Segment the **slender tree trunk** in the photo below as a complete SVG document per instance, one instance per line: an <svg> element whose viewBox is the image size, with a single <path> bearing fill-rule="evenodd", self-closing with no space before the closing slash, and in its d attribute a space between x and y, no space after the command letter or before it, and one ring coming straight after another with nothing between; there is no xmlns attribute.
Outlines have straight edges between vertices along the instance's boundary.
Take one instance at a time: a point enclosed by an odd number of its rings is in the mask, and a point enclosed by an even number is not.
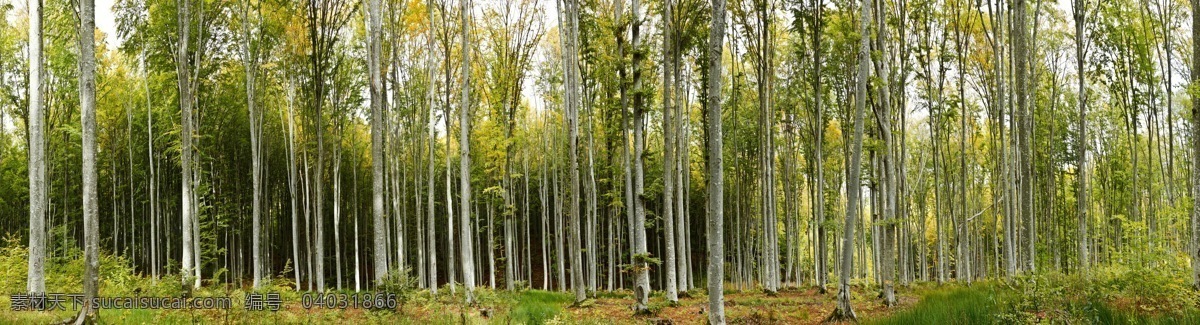
<svg viewBox="0 0 1200 325"><path fill-rule="evenodd" d="M462 65L463 81L460 108L460 128L459 132L460 152L460 224L461 240L460 244L463 275L467 304L474 304L474 288L475 284L473 248L471 243L470 202L471 197L470 170L470 144L469 140L470 126L470 92L471 84L470 49L471 45L468 30L468 20L471 14L471 0L463 0L461 7L461 17L463 60Z"/></svg>
<svg viewBox="0 0 1200 325"><path fill-rule="evenodd" d="M1080 267L1085 274L1088 272L1089 251L1087 242L1088 236L1088 209L1089 205L1087 183L1088 172L1087 167L1087 119L1086 107L1087 91L1084 74L1086 62L1083 35L1086 16L1085 4L1083 0L1073 0L1073 11L1075 23L1076 60L1078 84L1078 97L1077 104L1079 108L1078 123L1078 133L1075 144L1078 151L1076 167L1078 171L1077 178L1077 193L1076 200L1077 204L1079 257Z"/></svg>
<svg viewBox="0 0 1200 325"><path fill-rule="evenodd" d="M666 298L669 303L678 303L676 266L674 204L673 200L675 181L675 171L673 166L675 159L675 142L672 107L673 99L672 68L672 36L674 24L672 16L673 6L672 1L668 0L664 4L663 12L665 29L663 38L664 66L663 73L664 77L663 94L663 139L664 145L663 174L664 187L662 192L663 200L663 227L662 231L665 236L665 258L664 262L666 275L665 285Z"/></svg>
<svg viewBox="0 0 1200 325"><path fill-rule="evenodd" d="M1191 244L1192 258L1191 260L1193 285L1200 290L1200 194L1200 173L1194 172L1200 170L1200 126L1200 105L1200 101L1192 101L1192 164L1193 170L1191 180L1193 199L1193 207L1191 213ZM1200 15L1192 14L1192 33L1193 39L1200 39ZM1193 60L1191 79L1193 85L1200 83L1200 60ZM1193 12L1200 12L1200 0L1191 0L1190 4ZM1193 57L1200 57L1200 42L1193 42Z"/></svg>
<svg viewBox="0 0 1200 325"><path fill-rule="evenodd" d="M542 271L543 277L542 290L546 291L550 291L550 276L551 270L550 268L548 243L549 239L549 212L550 206L548 200L548 187L547 189L549 175L547 166L549 163L544 159L541 164L542 172L540 193L540 201L539 201L541 213L541 241ZM546 125L543 125L543 157L549 157L545 152L548 148L548 137Z"/></svg>
<svg viewBox="0 0 1200 325"><path fill-rule="evenodd" d="M860 48L858 56L858 68L855 93L855 112L854 131L850 158L848 167L846 215L841 259L842 260L837 307L831 316L830 320L846 319L853 320L857 318L851 304L850 276L853 269L854 233L858 217L860 192L859 184L860 178L864 110L867 100L867 78L869 78L870 54L869 38L863 37L860 41ZM871 17L871 1L861 1L860 35L868 35L869 29L869 17Z"/></svg>
<svg viewBox="0 0 1200 325"><path fill-rule="evenodd" d="M339 137L335 146L334 152L333 171L333 183L334 191L333 195L334 203L333 211L334 219L334 225L333 232L334 236L335 274L335 286L339 291L343 289L342 282L342 255L340 235L341 204L342 198L341 174L342 152L342 137L344 134L339 120L338 125Z"/></svg>
<svg viewBox="0 0 1200 325"><path fill-rule="evenodd" d="M1026 271L1035 272L1036 250L1035 246L1037 235L1034 231L1033 197L1032 184L1032 152L1031 148L1032 134L1032 120L1028 96L1029 89L1028 72L1028 59L1030 52L1027 46L1027 17L1025 0L1014 0L1014 8L1015 42L1014 46L1016 65L1015 70L1018 126L1020 135L1018 139L1019 160L1020 168L1019 190L1021 194L1021 215L1025 218L1024 231L1026 235L1028 250L1026 264ZM1136 189L1136 172L1134 185Z"/></svg>
<svg viewBox="0 0 1200 325"><path fill-rule="evenodd" d="M96 87L95 72L96 68L95 55L95 17L94 0L80 0L78 10L80 24L78 31L80 51L80 78L79 91L81 111L82 141L83 218L84 230L84 255L85 269L83 279L83 291L84 301L90 301L97 296L99 281L99 226L96 160L97 147L96 140ZM94 313L98 313L90 304L86 304L75 323L82 324L88 318L94 319Z"/></svg>
<svg viewBox="0 0 1200 325"><path fill-rule="evenodd" d="M29 222L30 228L27 282L27 293L45 293L45 266L47 234L46 228L47 209L49 205L47 201L45 114L43 107L42 91L43 55L42 24L43 8L41 0L28 0L29 23L28 62L29 66L28 87L28 126L29 212Z"/></svg>
<svg viewBox="0 0 1200 325"><path fill-rule="evenodd" d="M382 89L381 54L381 5L380 0L370 0L368 9L370 29L368 42L370 47L369 60L371 132L372 188L374 276L373 280L377 285L387 277L387 251L388 244L385 240L385 233L388 229L385 225L383 169L384 161L383 152L384 138L382 101L383 93Z"/></svg>
<svg viewBox="0 0 1200 325"><path fill-rule="evenodd" d="M707 54L706 98L705 102L707 119L707 209L706 213L708 217L706 229L707 236L708 264L708 323L714 325L725 325L724 299L723 295L724 283L724 232L723 217L724 211L722 137L721 83L723 47L726 24L725 0L710 0L712 8Z"/></svg>
<svg viewBox="0 0 1200 325"><path fill-rule="evenodd" d="M881 150L883 154L881 158L882 190L882 236L878 253L880 262L879 273L884 305L889 307L896 305L895 288L895 274L896 264L894 246L896 224L897 176L895 167L894 148L892 121L893 117L890 80L891 72L888 57L893 53L887 53L889 49L885 42L885 37L888 33L885 22L887 18L884 1L878 1L880 9L876 11L875 22L877 27L876 44L880 51L884 51L884 56L876 64L881 83L877 93L882 99L877 105L882 111L876 116L879 121L880 134L884 144Z"/></svg>
<svg viewBox="0 0 1200 325"><path fill-rule="evenodd" d="M264 268L262 238L262 176L262 149L261 140L262 115L256 102L256 78L258 70L258 54L256 46L252 40L257 29L256 22L252 22L250 13L259 9L251 6L248 1L242 1L241 6L241 17L242 22L240 46L243 66L245 70L245 81L251 150L252 170L252 232L251 236L252 274L252 284L254 288L261 288L263 280L267 276Z"/></svg>
<svg viewBox="0 0 1200 325"><path fill-rule="evenodd" d="M812 33L813 51L813 64L812 73L814 93L814 107L816 122L813 128L815 145L814 152L815 185L813 201L813 205L817 247L815 278L819 292L823 294L827 292L827 241L827 233L824 224L827 220L825 210L825 199L824 160L823 156L824 146L825 120L822 105L824 96L821 80L821 31L823 27L823 12L824 4L823 0L815 0L814 5L816 13L814 17L815 28Z"/></svg>
<svg viewBox="0 0 1200 325"><path fill-rule="evenodd" d="M293 115L294 93L294 79L289 78L286 87L287 100L286 105L286 117L281 113L281 118L286 119L287 127L288 173L288 188L290 201L292 244L292 260L291 262L294 273L294 281L297 287L299 287L300 281L300 264L299 251L300 247L298 226L299 220L297 190L297 181L298 175L296 158L295 129L295 120Z"/></svg>
<svg viewBox="0 0 1200 325"><path fill-rule="evenodd" d="M650 292L649 265L646 261L649 257L646 246L645 221L644 170L644 138L645 110L642 96L638 93L641 89L641 72L639 66L644 56L643 52L637 50L640 46L641 21L640 0L633 0L632 5L633 24L632 31L633 64L634 68L633 75L633 131L634 135L633 150L633 191L634 219L631 226L633 230L632 245L634 246L633 261L636 276L636 280L634 293L636 302L634 310L639 313L648 310L648 297Z"/></svg>
<svg viewBox="0 0 1200 325"><path fill-rule="evenodd" d="M183 284L187 286L194 269L199 267L194 264L196 251L193 238L194 201L193 187L192 126L192 109L190 77L190 64L188 60L191 16L189 10L191 5L189 0L176 0L177 6L177 30L179 34L177 41L175 55L179 101L181 108L182 129L181 138L181 188L181 202L182 246L181 271ZM192 287L200 287L197 280Z"/></svg>
<svg viewBox="0 0 1200 325"><path fill-rule="evenodd" d="M357 153L353 155L352 164L352 188L354 193L353 197L354 217L353 233L352 237L354 244L354 284L354 292L362 291L362 283L360 259L361 251L358 237L359 231L359 217L360 203L358 194L360 189L358 181L359 162L358 158L359 156ZM354 137L355 141L352 147L357 149L357 137ZM380 279L376 279L376 284Z"/></svg>
<svg viewBox="0 0 1200 325"><path fill-rule="evenodd" d="M436 120L433 105L435 97L434 61L432 51L434 47L434 37L433 28L430 28L427 34L427 60L428 78L427 89L428 119L427 123L428 131L428 149L427 208L428 208L425 239L426 243L426 263L427 269L426 273L427 284L432 295L437 295L437 275L436 228L435 219L436 209L434 202L435 185L434 181L435 173L435 156L437 131L435 127ZM432 0L427 0L427 17L431 23L434 19Z"/></svg>
<svg viewBox="0 0 1200 325"><path fill-rule="evenodd" d="M578 127L578 107L580 103L580 92L577 44L579 40L578 29L579 3L575 0L565 0L566 12L566 25L568 32L564 54L566 58L564 69L567 75L566 82L568 127L570 155L571 200L566 229L571 253L572 286L574 290L574 299L576 304L581 303L586 297L582 260L579 228L580 186L578 147L579 140Z"/></svg>

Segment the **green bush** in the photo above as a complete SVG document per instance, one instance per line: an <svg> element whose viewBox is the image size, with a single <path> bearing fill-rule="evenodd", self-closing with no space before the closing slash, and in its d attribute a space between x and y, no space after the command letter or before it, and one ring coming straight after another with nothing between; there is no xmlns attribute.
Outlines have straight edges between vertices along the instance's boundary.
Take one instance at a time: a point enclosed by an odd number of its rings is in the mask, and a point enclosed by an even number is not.
<svg viewBox="0 0 1200 325"><path fill-rule="evenodd" d="M100 259L99 280L99 291L106 296L128 296L138 292L144 292L151 288L150 281L135 272L129 261L123 257L114 255L101 251L99 255ZM81 293L83 275L86 267L79 247L70 246L57 255L46 259L45 272L46 288L47 292L70 293ZM8 236L3 240L3 244L0 248L0 294L8 295L27 292L28 250L16 236Z"/></svg>

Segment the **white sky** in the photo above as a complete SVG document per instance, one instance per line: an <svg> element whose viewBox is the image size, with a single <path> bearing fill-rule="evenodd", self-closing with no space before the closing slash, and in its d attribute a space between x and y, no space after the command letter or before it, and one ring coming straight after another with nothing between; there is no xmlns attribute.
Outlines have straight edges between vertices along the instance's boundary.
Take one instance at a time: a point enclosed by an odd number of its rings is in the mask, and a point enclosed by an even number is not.
<svg viewBox="0 0 1200 325"><path fill-rule="evenodd" d="M106 36L106 42L115 48L120 45L120 40L118 40L116 35L115 16L112 9L114 5L115 0L95 0L95 21L97 28L103 32Z"/></svg>

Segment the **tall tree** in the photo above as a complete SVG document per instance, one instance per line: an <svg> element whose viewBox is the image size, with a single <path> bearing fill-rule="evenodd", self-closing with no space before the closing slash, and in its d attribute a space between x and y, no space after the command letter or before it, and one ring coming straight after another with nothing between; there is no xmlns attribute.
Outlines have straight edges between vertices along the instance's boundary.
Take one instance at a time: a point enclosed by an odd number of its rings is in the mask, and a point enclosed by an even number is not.
<svg viewBox="0 0 1200 325"><path fill-rule="evenodd" d="M85 269L83 279L83 291L84 301L90 301L97 296L99 284L99 226L96 160L97 147L96 140L96 96L95 15L94 0L79 0L78 5L79 24L78 28L80 64L79 96L80 102L82 134L82 170L83 192L84 257ZM98 312L91 304L85 304L75 322L81 324Z"/></svg>
<svg viewBox="0 0 1200 325"><path fill-rule="evenodd" d="M436 139L437 135L434 105L435 97L434 61L432 52L434 48L434 34L432 26L434 17L433 12L433 0L427 0L427 17L430 27L426 36L427 40L426 56L428 73L426 98L428 113L427 125L429 132L427 171L427 206L429 210L427 214L427 222L425 226L428 233L425 235L427 252L426 263L427 267L426 278L428 287L433 295L437 295L437 275L436 240L434 192L435 161Z"/></svg>
<svg viewBox="0 0 1200 325"><path fill-rule="evenodd" d="M1028 60L1030 55L1027 46L1027 6L1024 0L1013 0L1013 39L1014 63L1015 93L1017 105L1015 109L1018 134L1017 139L1019 166L1018 188L1020 199L1020 214L1024 219L1023 228L1024 238L1027 242L1027 254L1025 264L1025 270L1029 272L1035 272L1036 250L1035 244L1037 236L1033 228L1034 218L1033 211L1032 170L1031 155L1032 121L1029 102Z"/></svg>
<svg viewBox="0 0 1200 325"><path fill-rule="evenodd" d="M251 238L252 246L251 250L252 262L252 284L254 288L261 288L262 282L267 275L265 269L265 263L263 255L262 234L262 171L263 167L262 158L262 120L263 114L256 102L256 77L258 72L259 54L260 45L258 41L261 34L261 2L252 2L248 0L243 0L240 4L241 11L240 52L245 74L245 83L250 134L252 169L252 233Z"/></svg>
<svg viewBox="0 0 1200 325"><path fill-rule="evenodd" d="M466 299L467 304L474 304L474 296L475 276L470 217L471 182L470 167L470 111L471 69L470 65L471 47L468 20L471 15L471 0L462 0L460 4L462 49L463 56L462 67L462 89L459 115L460 119L459 141L460 153L460 207L461 257ZM511 273L511 266L505 273Z"/></svg>
<svg viewBox="0 0 1200 325"><path fill-rule="evenodd" d="M665 248L665 265L666 279L664 283L667 301L674 303L678 301L677 293L676 256L675 222L673 197L675 190L675 169L672 165L675 160L675 141L672 104L673 104L672 91L674 87L672 79L673 56L672 51L673 45L674 21L672 17L674 6L673 1L666 0L663 9L664 32L663 40L664 66L663 73L664 77L663 94L663 137L664 145L663 156L664 186L662 194L663 198L663 229Z"/></svg>
<svg viewBox="0 0 1200 325"><path fill-rule="evenodd" d="M861 37L857 61L858 66L854 100L855 104L854 131L850 152L851 156L848 162L846 211L845 224L842 250L839 289L836 308L829 320L853 320L857 319L851 304L851 296L850 278L853 271L854 243L854 234L858 217L860 210L858 206L861 192L860 179L864 111L867 100L867 83L870 76L869 67L871 62L869 34L872 0L861 1L860 27L859 29Z"/></svg>
<svg viewBox="0 0 1200 325"><path fill-rule="evenodd" d="M388 271L387 266L388 244L386 238L387 229L384 209L383 134L383 92L381 62L382 21L380 0L370 0L368 4L370 29L368 39L370 50L368 59L370 84L371 134L372 182L372 204L374 233L373 238L374 250L374 280L377 284L385 279Z"/></svg>
<svg viewBox="0 0 1200 325"><path fill-rule="evenodd" d="M1200 169L1200 159L1194 159L1200 156L1200 126L1200 105L1200 101L1192 101L1192 155L1193 159L1192 164L1193 170L1191 180L1193 199L1193 206L1190 217L1192 257L1191 261L1193 285L1200 290L1200 249L1196 249L1200 246L1200 222L1200 195L1195 195L1200 192L1200 173L1195 172ZM1193 85L1200 83L1200 60L1192 60L1191 81ZM1192 39L1200 39L1200 15L1192 14ZM1194 57L1200 57L1200 42L1193 42L1192 53ZM1190 3L1193 13L1200 12L1200 0L1191 0Z"/></svg>
<svg viewBox="0 0 1200 325"><path fill-rule="evenodd" d="M325 287L324 246L324 216L323 212L324 194L324 140L325 126L323 110L328 90L326 79L331 76L335 58L335 46L342 34L342 29L352 16L357 3L346 0L307 0L305 4L306 28L310 51L307 56L311 78L311 98L313 130L316 134L316 165L309 177L313 182L315 201L315 227L312 239L314 272L313 276L316 282L316 290L323 291Z"/></svg>
<svg viewBox="0 0 1200 325"><path fill-rule="evenodd" d="M813 211L816 234L817 249L815 262L816 266L815 280L819 291L825 294L827 281L827 232L824 225L826 221L824 191L825 193L824 166L824 136L826 123L822 106L824 95L821 81L822 53L821 36L823 24L824 0L813 0L812 46L813 58L812 76L813 88L813 109L815 117L815 122L812 129L814 134L813 163L814 174L813 203Z"/></svg>
<svg viewBox="0 0 1200 325"><path fill-rule="evenodd" d="M632 32L631 45L633 49L633 57L632 64L634 68L632 77L633 81L633 125L633 151L632 155L633 165L633 192L634 218L631 225L633 232L631 239L634 251L633 256L633 266L635 273L634 293L636 302L635 309L638 313L648 311L648 297L650 292L649 263L650 257L646 247L645 220L646 215L644 187L645 113L640 66L645 54L640 48L641 20L640 0L633 0L631 8L632 12Z"/></svg>
<svg viewBox="0 0 1200 325"><path fill-rule="evenodd" d="M884 306L896 305L895 288L895 276L896 262L893 246L895 235L897 190L895 160L894 155L895 149L892 123L894 115L891 94L891 69L888 58L892 57L892 53L888 53L889 47L886 42L889 34L886 28L887 13L885 1L878 1L879 8L873 18L877 29L875 35L875 46L884 55L874 62L880 84L876 93L879 98L875 105L880 137L883 142L880 173L882 177L881 201L882 209L882 238L878 247L880 264L878 268Z"/></svg>
<svg viewBox="0 0 1200 325"><path fill-rule="evenodd" d="M181 181L182 191L181 196L182 254L182 268L181 277L183 284L187 285L189 280L193 281L192 287L196 288L200 287L199 265L195 262L199 254L199 249L196 244L199 238L195 238L195 204L193 158L193 128L192 117L193 94L195 87L192 82L193 72L189 49L192 23L193 17L190 11L192 3L188 0L176 0L177 9L176 18L178 36L174 54L182 124L181 143Z"/></svg>
<svg viewBox="0 0 1200 325"><path fill-rule="evenodd" d="M706 56L707 61L706 92L705 104L706 108L707 170L707 182L706 186L707 196L706 213L708 217L706 229L708 256L707 270L708 270L707 286L709 307L708 323L714 325L726 324L724 308L724 239L723 230L724 196L723 189L724 185L722 148L723 144L721 89L721 82L724 36L726 24L725 0L711 0L711 19Z"/></svg>
<svg viewBox="0 0 1200 325"><path fill-rule="evenodd" d="M1086 23L1086 2L1082 0L1073 0L1073 12L1075 28L1076 62L1078 86L1078 133L1075 144L1078 151L1076 168L1078 172L1076 194L1078 226L1079 263L1082 270L1087 273L1089 266L1088 231L1088 209L1089 205L1087 183L1088 172L1087 167L1087 91L1085 84L1085 77L1086 53L1084 39L1084 27Z"/></svg>
<svg viewBox="0 0 1200 325"><path fill-rule="evenodd" d="M42 37L42 0L28 0L29 22L28 62L29 66L28 85L28 122L29 208L29 222L30 228L27 282L27 292L32 293L45 293L46 218L47 214L46 154L45 119L42 96L42 55L43 42Z"/></svg>
<svg viewBox="0 0 1200 325"><path fill-rule="evenodd" d="M578 109L580 102L580 80L578 58L579 27L578 22L580 11L578 0L562 0L560 4L560 10L565 13L563 20L565 24L564 73L566 77L566 102L568 137L570 153L570 203L566 223L567 238L570 254L571 282L574 293L574 300L577 305L586 299L580 237L580 217L579 213L581 194L580 189L579 152Z"/></svg>

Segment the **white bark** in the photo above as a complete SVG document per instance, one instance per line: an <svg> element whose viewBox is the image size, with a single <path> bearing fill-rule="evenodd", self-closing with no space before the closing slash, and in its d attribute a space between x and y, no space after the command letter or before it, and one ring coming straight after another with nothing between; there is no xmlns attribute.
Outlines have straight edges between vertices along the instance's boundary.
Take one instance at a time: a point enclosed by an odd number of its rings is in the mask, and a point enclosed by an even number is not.
<svg viewBox="0 0 1200 325"><path fill-rule="evenodd" d="M257 23L251 21L250 11L257 13L257 7L251 7L251 3L247 0L241 2L241 12L242 25L240 39L240 47L245 76L245 81L251 145L252 175L252 233L251 237L252 247L252 286L256 289L261 288L263 279L266 277L263 258L261 208L262 194L262 147L261 142L262 114L257 106L256 99L256 77L258 70L258 54L256 46L252 41L258 28Z"/></svg>
<svg viewBox="0 0 1200 325"><path fill-rule="evenodd" d="M96 142L96 87L95 72L96 68L95 47L95 17L94 0L79 0L79 15L80 77L79 92L81 109L82 143L83 216L84 232L84 250L85 270L83 280L83 300L88 301L97 296L99 281L99 226L96 160L97 147ZM82 324L86 318L92 318L96 312L89 303L85 305L75 323Z"/></svg>
<svg viewBox="0 0 1200 325"><path fill-rule="evenodd" d="M1193 172L1191 178L1191 182L1193 197L1193 206L1190 217L1191 231L1191 251L1192 280L1195 287L1200 288L1200 194L1200 174L1194 171L1200 171L1200 159L1193 158L1192 163ZM1200 105L1200 101L1192 101L1192 157L1200 157L1200 126ZM1200 15L1192 14L1192 33L1193 39L1200 39ZM1200 81L1200 60L1193 60L1191 79L1193 85ZM1190 4L1193 12L1200 12L1200 0L1191 0ZM1200 54L1200 42L1193 42L1192 52L1194 57Z"/></svg>
<svg viewBox="0 0 1200 325"><path fill-rule="evenodd" d="M862 37L860 41L860 47L858 55L858 68L855 93L855 115L853 139L851 143L851 156L847 166L849 170L846 189L847 193L846 213L843 242L841 252L841 267L837 307L830 319L857 319L851 304L850 276L853 269L854 245L854 234L859 212L859 203L861 191L859 184L860 181L863 127L863 119L867 97L867 78L869 78L870 56L869 37ZM868 35L869 29L869 17L871 17L871 1L862 1L860 20L860 35Z"/></svg>
<svg viewBox="0 0 1200 325"><path fill-rule="evenodd" d="M46 198L47 184L46 180L45 123L42 95L42 58L43 54L42 25L43 8L41 0L28 0L29 12L29 26L28 61L29 65L28 94L28 134L29 194L30 204L29 208L30 228L27 287L29 293L45 293L45 283L46 229L47 203Z"/></svg>
<svg viewBox="0 0 1200 325"><path fill-rule="evenodd" d="M437 295L437 269L435 215L434 196L435 189L434 185L436 137L437 133L435 126L434 111L433 107L435 87L434 82L434 64L432 52L434 36L432 27L427 34L427 55L428 81L427 88L428 119L427 124L429 132L427 195L427 205L428 211L426 229L428 233L425 236L427 253L426 264L427 268L426 275L427 284L432 295ZM433 11L434 6L432 0L427 0L427 11L428 19L432 22L434 18Z"/></svg>
<svg viewBox="0 0 1200 325"><path fill-rule="evenodd" d="M382 79L380 59L381 55L381 7L380 0L370 0L368 9L370 29L368 42L370 47L369 62L371 125L372 191L373 232L374 274L374 280L377 284L387 276L387 249L388 245L385 239L387 228L384 221L385 217L383 191L383 166L384 162L383 151L383 136L384 130L382 124L383 119L382 104Z"/></svg>
<svg viewBox="0 0 1200 325"><path fill-rule="evenodd" d="M632 244L634 252L633 262L636 278L634 288L635 302L635 311L644 313L648 308L648 297L651 290L649 276L649 266L644 259L650 257L647 251L645 228L644 167L643 155L645 144L644 126L645 122L645 110L642 96L637 93L642 90L641 73L639 67L644 55L638 49L640 45L640 27L641 23L640 0L633 0L631 6L633 21L631 45L633 49L633 89L634 93L633 114L633 192L634 218L631 226L633 230Z"/></svg>
<svg viewBox="0 0 1200 325"><path fill-rule="evenodd" d="M471 197L470 170L470 144L469 140L471 71L470 62L470 40L468 30L468 20L471 15L471 0L463 0L461 7L461 21L463 56L462 69L463 77L462 93L460 105L460 127L459 131L460 151L460 239L461 258L466 299L467 304L474 304L474 288L475 284L474 263L469 206Z"/></svg>
<svg viewBox="0 0 1200 325"><path fill-rule="evenodd" d="M564 73L566 77L566 109L570 163L570 204L565 227L570 252L571 280L576 305L586 299L579 226L580 215L579 211L581 194L578 149L579 138L578 129L578 107L580 103L580 94L578 58L578 27L579 5L577 0L565 0L560 2L560 9L564 14L565 31L564 54Z"/></svg>
<svg viewBox="0 0 1200 325"><path fill-rule="evenodd" d="M192 109L191 92L192 88L190 84L191 68L188 60L191 16L189 12L190 0L176 0L177 6L177 26L178 36L175 55L177 80L179 95L179 103L181 108L182 132L180 136L182 141L181 149L181 200L182 250L181 267L182 281L185 286L198 266L194 265L197 246L194 247L193 231L194 207L193 171L192 142ZM199 287L198 278L192 287Z"/></svg>
<svg viewBox="0 0 1200 325"><path fill-rule="evenodd" d="M725 0L711 0L712 11L707 53L708 67L706 85L706 112L708 121L707 132L708 136L707 143L707 214L708 219L706 228L708 255L708 302L709 306L708 323L712 325L721 325L725 323L723 288L724 274L724 194L723 160L722 153L723 140L721 100L721 85L723 46L726 21Z"/></svg>
<svg viewBox="0 0 1200 325"><path fill-rule="evenodd" d="M674 46L672 42L673 24L672 17L673 5L672 1L666 0L663 11L665 28L663 45L664 60L663 111L664 170L663 209L663 226L665 258L664 262L666 275L665 286L667 301L674 303L678 302L678 288L676 271L675 230L675 222L673 197L675 193L675 142L672 106L673 101L672 94L673 87L672 78L673 57L671 53Z"/></svg>

